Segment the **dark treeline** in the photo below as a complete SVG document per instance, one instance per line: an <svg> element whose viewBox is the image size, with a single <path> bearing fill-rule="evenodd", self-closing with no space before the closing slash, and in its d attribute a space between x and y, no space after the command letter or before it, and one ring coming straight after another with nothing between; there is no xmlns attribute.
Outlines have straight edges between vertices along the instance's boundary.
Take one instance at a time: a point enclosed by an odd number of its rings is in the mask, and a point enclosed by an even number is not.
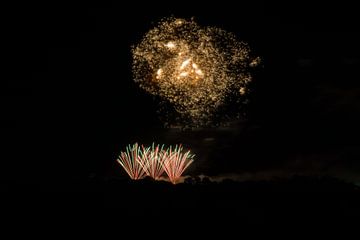
<svg viewBox="0 0 360 240"><path fill-rule="evenodd" d="M68 212L70 217L80 212L108 214L118 220L130 218L166 217L203 219L208 222L210 219L233 218L237 221L243 223L258 224L300 222L308 224L331 223L355 223L360 217L360 189L355 185L347 183L332 177L302 176L295 176L288 179L278 179L267 181L254 181L238 182L226 179L221 182L212 182L209 178L189 177L182 183L176 185L163 181L156 181L147 178L136 181L112 178L106 180L93 178L86 182L70 182L48 186L47 184L8 186L7 197L9 210L22 214L23 212L50 213L49 217L53 217L60 213Z"/></svg>

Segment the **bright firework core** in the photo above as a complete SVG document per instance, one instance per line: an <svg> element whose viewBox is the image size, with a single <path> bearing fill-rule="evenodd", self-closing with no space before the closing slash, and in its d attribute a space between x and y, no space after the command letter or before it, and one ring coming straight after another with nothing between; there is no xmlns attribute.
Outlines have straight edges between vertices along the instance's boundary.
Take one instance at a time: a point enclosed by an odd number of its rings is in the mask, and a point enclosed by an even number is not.
<svg viewBox="0 0 360 240"><path fill-rule="evenodd" d="M154 28L147 32L140 43L133 48L133 70L135 82L148 93L158 96L163 100L171 104L174 108L183 118L190 119L193 125L206 125L220 107L226 104L230 95L238 102L245 101L248 85L252 78L248 70L259 62L259 58L250 58L250 50L247 44L236 40L234 35L218 28L212 27L201 27L192 20L169 18L162 21Z"/></svg>

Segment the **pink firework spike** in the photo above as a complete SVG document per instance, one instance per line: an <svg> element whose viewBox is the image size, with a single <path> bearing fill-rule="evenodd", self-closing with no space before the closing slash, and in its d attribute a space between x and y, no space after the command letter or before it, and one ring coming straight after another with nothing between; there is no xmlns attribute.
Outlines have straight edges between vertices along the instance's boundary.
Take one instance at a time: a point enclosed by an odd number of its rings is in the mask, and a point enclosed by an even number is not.
<svg viewBox="0 0 360 240"><path fill-rule="evenodd" d="M145 148L143 145L142 148L141 157L137 158L143 168L147 176L149 176L156 180L159 180L161 176L164 172L163 163L165 159L164 158L162 153L163 151L164 145L160 146L153 143L151 147Z"/></svg>
<svg viewBox="0 0 360 240"><path fill-rule="evenodd" d="M174 151L172 151L171 146L168 151L164 151L163 154L164 161L163 166L164 170L168 176L170 181L174 184L178 183L177 182L180 178L185 169L189 167L189 166L193 161L193 159L194 155L190 154L190 151L183 153L183 150L182 145L178 146L176 144Z"/></svg>
<svg viewBox="0 0 360 240"><path fill-rule="evenodd" d="M133 146L129 145L126 149L126 152L121 152L119 157L117 161L124 169L130 177L131 179L136 180L144 178L146 174L141 164L140 163L139 159L141 156L141 151L139 146L136 142Z"/></svg>

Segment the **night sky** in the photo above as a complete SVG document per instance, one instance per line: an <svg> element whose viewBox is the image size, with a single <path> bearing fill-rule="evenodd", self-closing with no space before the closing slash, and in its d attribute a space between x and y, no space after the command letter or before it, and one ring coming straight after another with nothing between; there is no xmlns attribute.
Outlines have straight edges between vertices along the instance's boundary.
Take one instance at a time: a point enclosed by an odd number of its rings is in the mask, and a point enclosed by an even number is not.
<svg viewBox="0 0 360 240"><path fill-rule="evenodd" d="M327 175L338 177L350 182L360 182L360 126L360 92L359 75L360 59L358 27L359 15L352 6L339 6L335 4L317 7L302 2L286 6L266 3L262 1L219 1L215 3L196 3L189 1L174 4L146 3L114 1L104 4L96 4L92 2L74 3L70 0L54 3L28 3L12 8L10 21L16 33L12 50L18 63L12 75L2 79L2 130L5 141L3 177L8 184L40 184L44 182L83 181L93 178L121 178L125 174L115 161L118 154L127 144L135 142L181 143L194 150L199 159L187 173L191 175L228 176L254 180L273 177L285 177L294 174ZM255 75L249 104L246 109L247 118L228 129L215 129L180 133L164 129L156 114L157 105L153 98L140 90L132 80L130 46L138 43L144 33L162 18L170 16L193 18L201 25L217 26L233 33L240 39L249 43L255 54L262 57L263 63Z"/></svg>

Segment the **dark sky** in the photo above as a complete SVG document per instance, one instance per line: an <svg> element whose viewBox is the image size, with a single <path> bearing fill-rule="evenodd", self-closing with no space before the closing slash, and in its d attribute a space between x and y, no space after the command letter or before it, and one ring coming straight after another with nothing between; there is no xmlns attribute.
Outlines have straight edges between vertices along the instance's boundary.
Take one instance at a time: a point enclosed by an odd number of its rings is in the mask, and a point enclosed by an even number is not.
<svg viewBox="0 0 360 240"><path fill-rule="evenodd" d="M289 6L270 4L263 1L222 1L201 4L189 1L164 4L115 1L100 5L90 2L59 1L55 3L40 2L14 6L10 10L9 24L15 33L13 50L17 64L13 75L4 80L2 94L4 124L1 129L6 140L5 151L8 167L3 170L5 178L10 181L60 181L64 179L86 179L89 175L112 176L119 170L114 161L118 152L127 144L136 141L180 141L197 151L199 162L192 170L193 174L258 174L262 176L298 173L328 174L343 177L352 181L360 181L360 140L360 88L358 71L360 64L358 15L352 6L334 4L317 7L300 1ZM262 56L264 68L256 75L248 111L248 120L229 130L198 133L191 135L172 134L164 130L156 115L156 104L132 82L130 46L136 43L149 28L160 19L171 15L178 17L194 17L199 24L217 26L234 33L241 39L248 42L256 54Z"/></svg>

